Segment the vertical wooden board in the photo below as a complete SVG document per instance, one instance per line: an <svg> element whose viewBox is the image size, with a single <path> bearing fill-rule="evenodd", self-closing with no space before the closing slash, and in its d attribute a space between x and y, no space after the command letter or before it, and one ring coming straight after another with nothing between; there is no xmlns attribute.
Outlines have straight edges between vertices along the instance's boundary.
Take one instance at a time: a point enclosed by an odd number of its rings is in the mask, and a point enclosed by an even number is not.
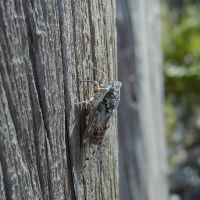
<svg viewBox="0 0 200 200"><path fill-rule="evenodd" d="M78 80L78 76L84 80L95 80L99 81L101 76L98 72L94 72L92 68L95 67L106 72L107 74L107 80L116 80L116 38L114 16L115 18L115 13L112 2L99 2L89 1L87 2L83 1L81 2L72 2L72 8L73 24L68 26L73 26L76 31L71 39L75 41L75 59L76 65L70 70L74 71L72 76L68 78L68 84L72 85L73 90L71 94L67 95L73 97L66 100L69 100L68 104L72 105L74 103L86 100L93 95L93 84L81 83ZM117 160L116 133L116 118L113 118L112 124L108 133L110 137L109 143L105 150L103 162L92 168L83 168L82 152L81 135L83 134L85 127L85 115L86 105L78 106L72 106L72 112L69 114L67 119L69 126L68 132L69 136L69 146L71 163L72 179L75 186L75 194L76 198L80 198L83 196L87 199L110 199L111 195L113 199L118 199L118 194L117 190L118 184L117 174L118 172ZM107 167L113 162L112 158L115 158L115 166ZM71 48L68 46L69 40L66 44L66 53L68 53L67 48ZM109 11L112 7L113 9L111 13ZM110 40L111 36L115 39ZM114 189L109 190L110 186ZM113 139L111 146L109 145ZM114 172L115 169L115 176L113 176Z"/></svg>
<svg viewBox="0 0 200 200"><path fill-rule="evenodd" d="M29 43L30 52L32 56L33 71L35 80L35 85L37 90L39 101L39 105L41 109L42 119L45 129L44 138L45 150L47 162L46 171L48 168L48 187L50 198L57 199L57 198L64 199L65 194L69 194L68 181L68 175L66 174L67 168L66 146L65 141L65 112L64 91L63 72L62 49L62 45L60 35L60 17L59 8L57 2L43 1L39 2L35 1L36 2L25 1L23 5L26 15L26 21L31 43Z"/></svg>
<svg viewBox="0 0 200 200"><path fill-rule="evenodd" d="M86 125L84 117L85 106L73 106L73 103L86 99L93 94L93 86L89 84L83 84L78 81L78 77L85 79L94 79L99 80L99 75L91 69L95 67L107 73L107 80L116 80L117 75L116 64L116 41L115 18L115 2L109 1L51 1L46 0L42 1L18 0L14 1L0 1L1 12L0 17L0 45L1 101L1 120L0 135L1 139L0 146L0 159L2 168L3 180L0 184L2 190L7 198L27 199L31 198L36 199L118 199L118 172L116 114L112 120L111 126L108 132L109 136L102 162L90 171L83 168L81 160L82 152L81 138Z"/></svg>
<svg viewBox="0 0 200 200"><path fill-rule="evenodd" d="M162 70L162 60L160 32L159 0L147 1L143 0L139 1L131 0L126 1L117 1L118 14L117 18L118 34L118 50L119 76L120 80L123 81L122 95L122 101L119 107L119 119L121 122L119 125L120 163L120 195L128 199L168 199L167 191L166 170L167 169L164 134L163 99L163 92L164 88Z"/></svg>
<svg viewBox="0 0 200 200"><path fill-rule="evenodd" d="M64 109L64 93L63 74L61 52L61 43L59 43L60 36L58 18L58 7L45 1L41 2L19 1L16 2L10 1L5 2L1 1L1 24L3 29L1 29L1 68L2 86L5 92L1 97L7 99L8 105L8 131L1 132L1 137L4 132L7 137L10 133L18 141L13 143L8 139L6 147L11 146L10 151L14 154L13 159L5 154L1 154L1 159L4 176L4 185L6 196L19 199L24 198L26 199L31 198L57 199L59 198L64 199L65 194L69 194L68 180L66 172L67 170L65 138ZM10 169L10 165L6 169L5 164L11 159L17 167ZM19 181L12 181L9 176L5 176L10 170ZM19 189L15 194L11 184L16 184ZM10 121L13 121L14 127L12 130ZM15 149L21 149L17 152ZM6 108L4 103L3 108Z"/></svg>
<svg viewBox="0 0 200 200"><path fill-rule="evenodd" d="M0 50L1 58L0 64L1 80L1 89L2 113L1 119L7 119L1 125L1 144L1 162L4 178L4 185L5 193L8 198L20 198L20 195L26 198L32 196L37 198L41 196L41 191L38 174L38 170L36 162L37 158L36 149L34 143L34 137L33 114L32 105L30 99L30 92L28 82L29 68L26 66L30 66L30 61L28 53L28 48L27 31L25 23L25 19L21 2L20 1L15 9L15 4L11 1L4 4L2 0L0 4L2 10L1 15L1 46Z"/></svg>
<svg viewBox="0 0 200 200"><path fill-rule="evenodd" d="M2 167L2 165L0 165L0 198L1 200L6 199L5 191L4 184L3 180L4 178Z"/></svg>

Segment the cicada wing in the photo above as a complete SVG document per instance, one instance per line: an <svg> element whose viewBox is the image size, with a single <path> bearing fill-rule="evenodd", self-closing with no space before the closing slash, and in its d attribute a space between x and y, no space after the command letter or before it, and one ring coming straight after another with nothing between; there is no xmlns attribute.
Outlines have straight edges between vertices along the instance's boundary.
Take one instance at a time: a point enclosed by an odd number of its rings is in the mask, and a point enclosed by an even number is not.
<svg viewBox="0 0 200 200"><path fill-rule="evenodd" d="M100 91L95 94L91 99L92 99L90 103L90 107L91 107L90 113L87 125L83 135L83 140L82 138L83 143L85 143L87 139L88 137L89 139L90 134L93 130L95 125L95 121L96 121L95 117L98 111L99 106L101 105L106 94L109 90L111 86L111 84L107 84L109 85L105 85L104 84L105 88L101 88ZM106 113L102 113L102 116L106 115L104 114Z"/></svg>
<svg viewBox="0 0 200 200"><path fill-rule="evenodd" d="M95 126L91 124L94 124L95 119L96 121L95 116L98 111L98 107L96 107L89 117L88 123L82 137L82 141L84 141L81 143L85 143L86 141L90 136L90 135L94 130ZM101 103L102 102L98 103L101 104Z"/></svg>
<svg viewBox="0 0 200 200"><path fill-rule="evenodd" d="M94 162L93 167L98 165L101 161L103 157L105 148L107 146L109 145L107 145L108 141L107 137L105 137L101 144L99 144L97 148L96 153L94 156Z"/></svg>
<svg viewBox="0 0 200 200"><path fill-rule="evenodd" d="M83 146L85 146L84 150L85 148L85 153L81 155L83 156L82 159L83 163L82 163L84 168L88 168L86 169L91 170L95 167L98 166L101 161L103 157L105 147L107 144L107 136L102 142L101 144L97 145L91 145L93 144L87 145L87 143Z"/></svg>

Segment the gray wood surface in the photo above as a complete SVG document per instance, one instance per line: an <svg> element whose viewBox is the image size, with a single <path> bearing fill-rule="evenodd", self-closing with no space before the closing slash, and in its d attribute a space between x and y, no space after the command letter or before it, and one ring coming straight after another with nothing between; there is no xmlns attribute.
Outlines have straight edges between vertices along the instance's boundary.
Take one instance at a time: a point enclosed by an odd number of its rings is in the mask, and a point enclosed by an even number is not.
<svg viewBox="0 0 200 200"><path fill-rule="evenodd" d="M85 128L85 105L73 106L74 103L88 99L93 93L93 84L80 83L77 78L87 79L100 79L98 73L93 71L91 67L95 67L106 72L108 80L116 79L117 75L116 38L116 8L115 1L109 0L97 1L87 0L89 1L67 0L53 1L43 0L39 1L23 0L1 0L0 5L0 132L0 199L56 199L90 199L118 199L118 162L117 131L116 115L113 117L109 131L108 144L105 150L103 160L98 166L91 169L83 168L81 160L81 136Z"/></svg>
<svg viewBox="0 0 200 200"><path fill-rule="evenodd" d="M160 6L158 0L151 0L153 1L143 0L139 1L135 0L125 0L123 1L117 0L117 20L118 42L118 56L119 80L123 82L123 87L121 91L121 102L119 106L119 153L120 157L119 161L120 175L120 199L147 200L168 200L167 187L167 181L166 177L167 173L166 153L164 137L164 86L162 70L161 28L160 21Z"/></svg>

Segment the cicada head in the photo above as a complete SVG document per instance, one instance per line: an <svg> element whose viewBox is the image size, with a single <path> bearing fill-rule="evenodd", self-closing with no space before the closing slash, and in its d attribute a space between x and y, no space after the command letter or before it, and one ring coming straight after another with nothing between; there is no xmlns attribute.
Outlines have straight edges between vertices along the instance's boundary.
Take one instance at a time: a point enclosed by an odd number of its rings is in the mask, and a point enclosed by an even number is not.
<svg viewBox="0 0 200 200"><path fill-rule="evenodd" d="M112 81L112 86L110 88L110 92L114 92L112 93L116 92L119 92L122 85L123 84L119 81L114 81L113 83Z"/></svg>

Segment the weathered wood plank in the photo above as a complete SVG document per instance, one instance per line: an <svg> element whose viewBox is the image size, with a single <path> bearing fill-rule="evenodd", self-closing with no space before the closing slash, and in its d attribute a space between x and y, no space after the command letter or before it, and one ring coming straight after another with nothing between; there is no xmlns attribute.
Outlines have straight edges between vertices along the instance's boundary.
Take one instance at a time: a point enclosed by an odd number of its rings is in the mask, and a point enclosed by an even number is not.
<svg viewBox="0 0 200 200"><path fill-rule="evenodd" d="M163 99L164 88L162 70L162 58L160 24L160 16L159 1L155 0L151 1L145 0L138 1L134 0L129 0L123 1L117 0L117 18L118 40L118 54L119 78L123 83L121 103L119 107L119 127L120 167L120 197L124 199L149 200L164 200L168 199L167 192L167 182L166 178L167 172L166 153L164 135L164 118L163 109L164 97Z"/></svg>
<svg viewBox="0 0 200 200"><path fill-rule="evenodd" d="M89 84L82 84L78 82L78 77L85 79L100 79L92 70L93 66L106 72L108 80L116 79L117 75L116 53L115 2L111 1L50 1L46 0L38 1L13 0L0 2L0 75L1 110L0 115L0 153L1 171L0 184L1 198L14 199L118 199L118 159L116 121L116 114L113 119L109 131L108 146L105 150L105 154L103 160L98 167L94 167L91 171L82 168L81 157L81 139L85 126L84 114L85 106L73 106L72 104L86 99L93 94L93 87Z"/></svg>

